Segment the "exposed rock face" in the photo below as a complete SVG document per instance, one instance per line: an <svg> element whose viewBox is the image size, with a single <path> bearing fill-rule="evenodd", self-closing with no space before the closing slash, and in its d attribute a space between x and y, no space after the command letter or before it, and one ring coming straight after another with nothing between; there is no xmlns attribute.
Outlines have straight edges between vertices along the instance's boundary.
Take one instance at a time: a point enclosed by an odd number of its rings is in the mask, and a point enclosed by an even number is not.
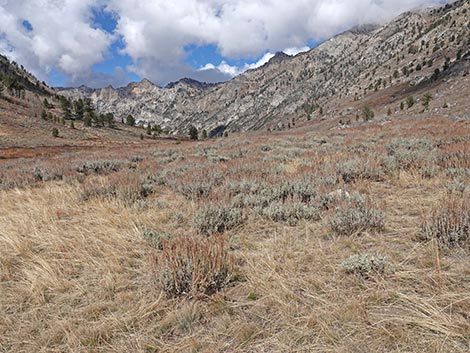
<svg viewBox="0 0 470 353"><path fill-rule="evenodd" d="M60 90L60 94L75 98L90 97L96 106L97 112L113 112L117 118L131 114L141 123L157 123L173 132L186 132L191 123L214 133L221 133L225 130L240 131L259 129L267 127L276 128L293 119L306 119L318 106L328 104L324 109L333 109L334 102L359 100L368 92L407 82L417 83L429 79L437 68L442 69L446 57L455 62L458 51L463 58L469 52L470 24L470 1L465 0L437 9L408 12L381 27L371 25L354 28L335 37L312 50L292 57L280 52L266 64L258 69L248 71L224 83L212 85L202 83L189 79L184 79L161 88L146 80L116 89L109 87L97 90L82 88Z"/></svg>

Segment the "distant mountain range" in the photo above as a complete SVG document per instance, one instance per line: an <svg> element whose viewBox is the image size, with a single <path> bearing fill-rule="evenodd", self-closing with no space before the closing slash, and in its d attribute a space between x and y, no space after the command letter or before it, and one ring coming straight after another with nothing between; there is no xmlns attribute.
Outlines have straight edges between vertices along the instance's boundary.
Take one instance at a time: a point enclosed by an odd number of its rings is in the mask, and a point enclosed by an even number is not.
<svg viewBox="0 0 470 353"><path fill-rule="evenodd" d="M268 63L261 67L247 71L227 82L216 84L208 84L185 78L161 88L147 80L117 88L109 87L94 89L83 86L76 88L57 88L55 92L73 99L90 98L99 113L113 113L117 120L132 114L140 124L158 124L163 128L174 133L186 133L192 124L201 129L206 129L211 136L228 131L243 131L263 129L282 129L294 122L319 119L323 116L354 116L361 105L368 104L369 97L377 92L385 92L394 88L428 85L456 70L467 70L470 51L470 0L461 0L442 7L408 12L382 26L369 25L354 28L338 35L309 51L293 56L278 52ZM51 90L28 76L27 81L37 88ZM3 63L0 59L0 73Z"/></svg>

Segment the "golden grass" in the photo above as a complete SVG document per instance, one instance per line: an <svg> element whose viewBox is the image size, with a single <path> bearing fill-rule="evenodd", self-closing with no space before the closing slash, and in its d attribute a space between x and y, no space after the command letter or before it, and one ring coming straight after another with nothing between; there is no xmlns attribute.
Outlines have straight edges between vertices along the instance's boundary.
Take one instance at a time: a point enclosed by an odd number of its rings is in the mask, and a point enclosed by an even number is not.
<svg viewBox="0 0 470 353"><path fill-rule="evenodd" d="M54 181L23 188L0 191L0 351L15 352L468 352L470 347L470 256L466 248L439 249L433 241L426 242L418 238L420 220L443 198L449 178L442 174L438 178L425 179L409 170L381 182L358 180L352 188L379 200L386 213L386 228L382 233L367 232L349 237L334 235L328 224L329 213L325 213L319 222L300 221L294 228L250 215L246 224L222 235L230 244L230 255L235 258L239 279L224 290L211 296L170 298L165 295L158 280L154 259L161 254L139 231L143 225L175 236L196 235L191 220L204 200L189 201L169 186L157 186L142 208L117 198L98 197L83 201L80 196L84 185L76 181ZM366 252L384 254L396 268L393 274L366 279L345 273L340 263L352 255ZM286 174L295 176L301 170L300 159L283 163ZM243 168L248 161L254 165L263 157L256 156L246 160L230 162L231 168ZM114 179L108 176L86 178L87 183ZM224 139L220 144L228 151L236 141ZM252 152L267 141L253 139ZM153 173L152 164L146 161L141 167ZM259 178L261 171L255 170L246 178ZM224 187L213 198L226 198ZM232 170L223 164L219 169L228 173ZM195 148L186 150L187 156L195 152ZM322 164L330 157L322 157ZM201 147L216 145L211 142Z"/></svg>

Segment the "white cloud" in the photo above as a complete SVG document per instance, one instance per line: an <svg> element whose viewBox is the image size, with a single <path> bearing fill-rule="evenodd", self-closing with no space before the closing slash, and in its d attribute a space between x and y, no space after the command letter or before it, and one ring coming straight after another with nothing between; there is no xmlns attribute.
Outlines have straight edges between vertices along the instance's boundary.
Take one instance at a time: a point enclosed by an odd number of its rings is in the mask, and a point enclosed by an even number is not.
<svg viewBox="0 0 470 353"><path fill-rule="evenodd" d="M443 3L438 0L225 0L0 0L0 50L44 78L54 66L76 80L89 76L93 65L102 61L113 41L119 38L123 44L122 53L130 56L134 63L127 69L155 82L164 83L185 76L205 75L211 79L222 79L232 76L236 72L259 66L269 60L269 54L288 48L287 53L292 55L302 50L307 42L324 40L355 25L373 22L383 22L413 7ZM263 53L269 53L260 61L238 69L225 63L203 70L194 70L185 63L188 45L213 45L225 59L243 59L257 57ZM92 6L105 6L107 11L113 13L118 22L114 36L92 25ZM21 23L24 19L29 21L34 29L30 32L24 29Z"/></svg>
<svg viewBox="0 0 470 353"><path fill-rule="evenodd" d="M89 73L93 65L102 61L112 41L112 36L101 29L93 28L91 21L91 10L98 2L91 0L2 0L0 4L0 49L2 53L19 62L41 78L45 78L50 71L54 67L73 78ZM33 30L29 31L22 24L26 19L31 25Z"/></svg>
<svg viewBox="0 0 470 353"><path fill-rule="evenodd" d="M209 63L199 69L198 71L216 70L230 77L233 77L246 71L251 69L255 69L260 67L264 65L270 61L276 54L269 52L263 55L259 60L253 63L246 63L243 67L232 66L223 61L219 65L215 66L213 63ZM305 46L299 48L295 47L287 48L281 51L288 55L294 56L302 52L306 52L312 48Z"/></svg>
<svg viewBox="0 0 470 353"><path fill-rule="evenodd" d="M291 47L284 50L284 53L288 54L286 55L294 56L300 53L306 52L310 50L311 48L307 46L302 46L304 47Z"/></svg>
<svg viewBox="0 0 470 353"><path fill-rule="evenodd" d="M210 63L207 64L199 69L198 71L218 70L218 71L231 77L238 75L240 73L240 69L238 67L229 65L224 61L222 61L219 65L215 66L214 64Z"/></svg>
<svg viewBox="0 0 470 353"><path fill-rule="evenodd" d="M275 55L276 54L270 53L265 53L257 62L250 64L245 64L243 71L245 71L251 69L255 69L262 66L271 60Z"/></svg>
<svg viewBox="0 0 470 353"><path fill-rule="evenodd" d="M288 47L287 53L292 55L302 51L309 40L320 41L328 38L355 25L388 20L402 12L418 6L437 4L439 0L293 0L176 0L170 1L109 0L109 10L115 12L119 18L117 31L126 45L122 52L130 55L136 63L132 69L139 75L152 78L156 82L164 81L170 72L177 75L186 56L185 46L192 44L204 46L210 44L215 45L222 56L228 59L235 59L255 57L264 52L272 53ZM266 62L270 54L259 63L254 63L243 68L235 68L223 62L219 65L211 65L210 69L229 75L259 66Z"/></svg>

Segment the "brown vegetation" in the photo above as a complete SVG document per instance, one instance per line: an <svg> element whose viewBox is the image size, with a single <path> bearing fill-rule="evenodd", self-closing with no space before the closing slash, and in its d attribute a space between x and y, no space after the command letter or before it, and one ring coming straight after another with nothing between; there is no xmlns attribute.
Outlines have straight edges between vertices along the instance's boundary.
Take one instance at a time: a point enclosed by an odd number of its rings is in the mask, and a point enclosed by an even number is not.
<svg viewBox="0 0 470 353"><path fill-rule="evenodd" d="M434 231L447 224L468 235L468 216L452 207L448 223L442 223L441 200L450 198L455 206L468 198L470 123L425 119L337 130L246 137L238 136L202 142L154 142L122 148L119 144L73 152L64 149L42 157L3 160L0 167L0 345L5 352L223 352L380 352L468 352L470 336L470 255L467 241L452 241L452 246L440 246L444 238Z"/></svg>

